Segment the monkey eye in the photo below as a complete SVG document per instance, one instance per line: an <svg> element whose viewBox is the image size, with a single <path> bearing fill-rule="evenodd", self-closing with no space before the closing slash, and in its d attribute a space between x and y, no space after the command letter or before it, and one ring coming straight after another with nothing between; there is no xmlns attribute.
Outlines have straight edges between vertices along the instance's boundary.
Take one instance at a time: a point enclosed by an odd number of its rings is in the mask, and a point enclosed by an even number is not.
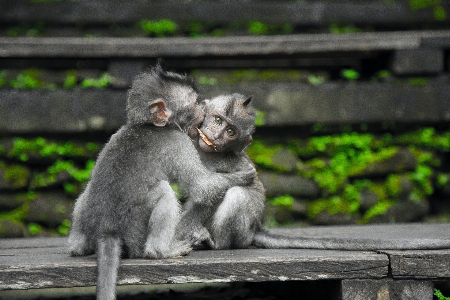
<svg viewBox="0 0 450 300"><path fill-rule="evenodd" d="M220 117L216 116L214 118L214 122L219 125L223 124L222 123L222 119Z"/></svg>
<svg viewBox="0 0 450 300"><path fill-rule="evenodd" d="M235 136L236 133L234 129L230 128L226 128L228 129L226 131L228 136L231 137Z"/></svg>

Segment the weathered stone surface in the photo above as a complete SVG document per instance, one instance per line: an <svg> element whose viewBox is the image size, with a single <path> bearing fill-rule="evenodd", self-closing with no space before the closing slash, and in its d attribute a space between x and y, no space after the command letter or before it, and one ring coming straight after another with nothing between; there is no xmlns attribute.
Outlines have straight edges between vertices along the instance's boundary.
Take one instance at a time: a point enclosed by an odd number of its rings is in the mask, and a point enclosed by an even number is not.
<svg viewBox="0 0 450 300"><path fill-rule="evenodd" d="M313 218L312 223L316 225L343 225L356 224L357 222L357 218L349 214L344 214L340 213L334 214L330 214L326 211L322 211Z"/></svg>
<svg viewBox="0 0 450 300"><path fill-rule="evenodd" d="M317 87L305 84L289 83L260 83L206 86L202 87L204 97L211 97L220 94L236 92L254 96L255 107L265 113L264 126L304 125L320 123L326 124L347 123L360 123L392 121L401 123L420 122L450 121L450 86L444 83L421 86L399 85L388 83L364 83L325 83ZM125 123L126 90L116 90L74 89L69 91L64 90L48 91L0 90L0 132L16 133L31 132L66 132L113 131Z"/></svg>
<svg viewBox="0 0 450 300"><path fill-rule="evenodd" d="M31 190L33 190L45 188L52 188L62 186L65 182L69 181L72 177L67 171L63 171L55 174L48 174L48 172L41 173L37 173L33 174L32 178L31 178L29 186Z"/></svg>
<svg viewBox="0 0 450 300"><path fill-rule="evenodd" d="M448 249L427 251L419 250L408 250L404 251L392 250L382 251L389 255L390 259L393 277L398 279L405 278L429 278L450 277L450 250Z"/></svg>
<svg viewBox="0 0 450 300"><path fill-rule="evenodd" d="M320 192L320 188L314 180L295 175L287 175L264 172L258 173L258 175L263 184L265 189L268 196L283 195L289 194L290 195L304 197L316 197Z"/></svg>
<svg viewBox="0 0 450 300"><path fill-rule="evenodd" d="M283 170L287 172L291 172L296 170L297 166L297 162L298 160L295 154L288 150L284 148L275 152L271 159L272 162L277 169Z"/></svg>
<svg viewBox="0 0 450 300"><path fill-rule="evenodd" d="M272 223L279 224L283 224L289 222L293 222L294 218L293 213L291 208L285 206L273 205L274 204L267 203L265 209L263 217L263 224L267 224L269 225Z"/></svg>
<svg viewBox="0 0 450 300"><path fill-rule="evenodd" d="M371 207L378 203L379 199L379 196L375 193L366 188L367 189L363 189L360 193L360 209L364 211L368 210Z"/></svg>
<svg viewBox="0 0 450 300"><path fill-rule="evenodd" d="M0 132L7 132L18 133L27 132L75 132L98 131L107 131L115 130L125 123L125 113L126 91L121 91L86 89L74 89L69 92L64 90L50 91L30 91L8 90L0 91L2 101L0 103Z"/></svg>
<svg viewBox="0 0 450 300"><path fill-rule="evenodd" d="M29 202L28 206L28 210L25 216L24 215L24 220L28 222L32 222L44 224L50 226L55 226L60 225L63 221L67 219L71 219L71 215L73 208L73 201L63 193L52 192L50 193L37 193L35 198Z"/></svg>
<svg viewBox="0 0 450 300"><path fill-rule="evenodd" d="M23 188L27 186L30 176L31 172L28 168L22 165L14 164L8 164L0 160L0 190L4 190L11 189L13 190Z"/></svg>
<svg viewBox="0 0 450 300"><path fill-rule="evenodd" d="M5 211L12 210L17 208L24 204L26 202L27 198L26 194L18 194L4 193L0 193L0 210Z"/></svg>
<svg viewBox="0 0 450 300"><path fill-rule="evenodd" d="M196 39L182 37L153 39L145 38L97 38L93 39L81 38L0 38L2 49L0 57L80 57L125 58L185 57L214 56L255 55L299 54L359 51L364 52L369 50L373 51L411 49L417 49L421 46L421 42L426 39L433 38L436 44L440 41L443 46L450 40L450 34L446 31L411 31L409 32L385 32L377 33L371 32L357 33L350 35L320 34L306 34L279 36L255 36L207 37Z"/></svg>
<svg viewBox="0 0 450 300"><path fill-rule="evenodd" d="M309 239L314 238L327 242L333 242L339 246L329 247L334 249L361 250L374 250L391 249L396 250L419 249L450 249L450 223L423 224L419 223L412 223L410 224L381 224L359 225L333 226L316 226L292 228L274 228L269 230L270 233L292 236L298 238L304 238L306 243ZM448 276L446 271L441 273L443 277ZM428 254L432 257L435 250ZM437 269L436 273L440 272Z"/></svg>
<svg viewBox="0 0 450 300"><path fill-rule="evenodd" d="M388 208L386 212L381 215L377 215L370 219L369 223L397 223L408 222L419 221L428 213L429 209L429 202L425 200L419 201L408 201L400 202Z"/></svg>
<svg viewBox="0 0 450 300"><path fill-rule="evenodd" d="M357 24L368 26L380 25L389 27L393 26L426 23L440 23L434 16L432 9L424 9L412 10L407 2L397 2L391 3L371 1L363 2L348 2L344 1L332 2L311 1L305 2L286 1L280 2L237 1L217 2L211 1L174 3L161 1L152 1L151 7L147 2L137 1L122 2L119 7L114 1L93 1L77 3L67 2L50 2L43 6L41 3L15 2L6 2L0 15L0 19L6 22L34 22L44 20L60 25L86 23L90 24L105 23L134 23L143 19L153 19L157 20L166 18L179 22L205 22L228 23L234 21L258 21L280 24L290 23L305 26L324 26L330 23ZM445 10L449 11L447 3L441 3Z"/></svg>
<svg viewBox="0 0 450 300"><path fill-rule="evenodd" d="M114 60L109 63L108 70L108 74L114 77L113 87L118 88L130 88L132 81L136 75L143 71L146 65L144 61L140 60Z"/></svg>
<svg viewBox="0 0 450 300"><path fill-rule="evenodd" d="M3 238L11 238L24 237L26 232L26 229L24 225L19 222L7 219L0 219L0 239Z"/></svg>
<svg viewBox="0 0 450 300"><path fill-rule="evenodd" d="M443 71L445 66L444 57L444 51L440 49L421 49L417 50L402 50L396 51L393 60L392 65L392 69L395 73L403 75L419 74L430 73L439 73Z"/></svg>
<svg viewBox="0 0 450 300"><path fill-rule="evenodd" d="M351 172L350 177L360 177L373 176L388 175L394 173L400 173L409 171L413 171L417 166L417 160L413 153L407 149L403 148L399 148L393 156L381 161L377 161L369 164L363 170L355 172Z"/></svg>
<svg viewBox="0 0 450 300"><path fill-rule="evenodd" d="M294 249L244 249L240 250L194 251L187 256L179 258L154 260L144 259L125 259L121 261L118 279L118 285L137 284L223 282L234 282L245 281L250 282L300 280L315 280L353 278L381 278L387 275L389 262L386 255L373 252L345 251L333 251ZM0 241L0 290L34 288L83 286L96 284L96 261L95 256L79 257L69 257L66 248L66 239L39 239L31 239L32 244L24 240L6 240Z"/></svg>
<svg viewBox="0 0 450 300"><path fill-rule="evenodd" d="M402 280L385 279L377 280L351 279L342 281L342 300L420 300L433 300L433 283L430 281Z"/></svg>

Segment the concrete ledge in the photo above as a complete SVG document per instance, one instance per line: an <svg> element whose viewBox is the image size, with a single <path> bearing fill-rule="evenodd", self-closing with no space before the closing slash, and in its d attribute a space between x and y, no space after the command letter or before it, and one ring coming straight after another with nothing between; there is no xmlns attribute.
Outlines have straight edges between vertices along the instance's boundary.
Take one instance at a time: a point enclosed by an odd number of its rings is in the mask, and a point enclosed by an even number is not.
<svg viewBox="0 0 450 300"><path fill-rule="evenodd" d="M289 1L277 2L235 1L228 1L224 3L215 3L211 1L203 1L199 3L170 3L162 1L128 1L121 3L111 1L97 0L86 2L67 2L31 3L27 1L9 1L3 3L0 18L4 22L30 22L41 21L64 24L76 24L83 23L87 24L110 23L133 23L143 19L160 19L167 18L180 22L198 21L205 22L228 23L234 21L259 21L280 24L288 23L306 26L314 26L327 25L332 22L360 24L368 26L382 26L409 25L421 23L438 24L443 22L435 19L432 8L412 10L407 1L388 3L381 1L367 1L363 3L339 1L326 2L318 1L309 1L305 3L287 2ZM449 4L441 3L445 10L449 13Z"/></svg>
<svg viewBox="0 0 450 300"><path fill-rule="evenodd" d="M363 123L393 121L401 123L424 122L450 122L450 84L435 82L423 86L399 85L388 83L328 83L317 86L295 83L259 83L228 85L202 86L204 97L212 97L220 94L237 92L255 96L255 107L265 113L263 126L309 125L317 123L329 124L348 123ZM50 132L114 131L125 123L126 90L117 90L76 89L51 91L39 90L0 90L0 132L5 133Z"/></svg>
<svg viewBox="0 0 450 300"><path fill-rule="evenodd" d="M358 284L368 285L373 288L381 283L380 279L392 276L396 279L419 278L423 280L444 279L449 277L450 237L449 224L406 224L402 225L385 225L341 226L277 229L272 232L305 238L325 238L344 243L350 240L354 243L368 246L346 251L305 249L252 249L215 251L211 250L194 251L187 256L179 258L158 260L136 259L123 259L120 266L118 284L123 285L198 283L250 282L274 281L353 280L357 279L364 280L359 282L342 282L349 285L347 292L352 293L357 289L368 290ZM5 290L35 289L94 285L96 277L96 260L95 255L83 257L68 257L65 238L30 238L26 239L0 239L0 291ZM370 243L385 247L401 249L404 251L386 250L371 251ZM391 278L389 284L403 286L408 281L394 283ZM427 250L427 244L431 248L441 247L441 250Z"/></svg>
<svg viewBox="0 0 450 300"><path fill-rule="evenodd" d="M372 252L361 252L306 250L278 250L246 249L244 250L210 251L195 251L185 257L172 259L157 260L135 259L125 259L121 262L118 281L119 285L140 284L181 283L232 282L242 281L249 282L299 280L312 280L358 278L381 278L387 274L389 262L386 255ZM0 253L0 290L82 286L94 285L96 281L96 256L78 257L69 257L65 247L66 239L62 238L50 239L38 239L33 240L25 239L1 240Z"/></svg>
<svg viewBox="0 0 450 300"><path fill-rule="evenodd" d="M28 38L24 37L14 38L0 38L0 57L37 57L48 58L52 57L119 58L187 57L208 56L263 55L322 53L335 52L376 51L416 49L421 47L444 48L450 47L450 30L444 31L421 31L370 33L359 33L338 35L332 34L309 34L278 36L250 36L228 37L181 38L56 38Z"/></svg>

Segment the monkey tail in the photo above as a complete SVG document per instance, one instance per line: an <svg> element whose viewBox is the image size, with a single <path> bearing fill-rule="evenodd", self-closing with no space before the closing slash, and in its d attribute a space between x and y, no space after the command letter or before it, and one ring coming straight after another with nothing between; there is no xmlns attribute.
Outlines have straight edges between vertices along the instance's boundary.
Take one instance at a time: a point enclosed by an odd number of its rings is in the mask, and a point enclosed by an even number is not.
<svg viewBox="0 0 450 300"><path fill-rule="evenodd" d="M115 299L116 282L121 254L122 243L118 236L109 235L99 239L97 247L97 266L98 270L97 275L97 300L111 300Z"/></svg>
<svg viewBox="0 0 450 300"><path fill-rule="evenodd" d="M263 229L255 233L252 243L252 245L260 248L277 249L325 249L344 250L348 250L358 248L358 244L353 241L347 240L338 240L331 238L309 237L289 236L285 236L278 234L271 233Z"/></svg>

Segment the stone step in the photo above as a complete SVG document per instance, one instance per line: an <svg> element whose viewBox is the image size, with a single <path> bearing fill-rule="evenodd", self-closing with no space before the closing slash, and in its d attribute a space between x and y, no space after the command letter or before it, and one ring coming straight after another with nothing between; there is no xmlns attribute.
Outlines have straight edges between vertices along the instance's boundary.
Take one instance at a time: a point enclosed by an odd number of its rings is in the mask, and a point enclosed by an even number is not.
<svg viewBox="0 0 450 300"><path fill-rule="evenodd" d="M202 96L211 97L221 94L237 92L249 95L254 95L255 107L261 111L260 123L264 126L290 126L309 125L318 123L327 124L340 124L390 122L406 123L423 122L448 122L450 118L450 84L437 81L421 86L404 84L400 85L393 83L325 83L319 86L297 83L273 83L225 84L210 86L202 86ZM95 89L41 90L16 90L2 89L0 95L0 132L15 134L26 133L61 132L114 131L126 122L125 113L126 90L109 89L99 90Z"/></svg>
<svg viewBox="0 0 450 300"><path fill-rule="evenodd" d="M5 37L0 38L0 57L9 57L13 58L24 57L31 57L49 58L55 57L92 58L140 58L173 57L223 56L278 55L283 54L287 55L319 53L334 53L400 50L410 50L426 48L439 49L450 49L450 30L436 31L380 32L369 32L338 35L334 34L302 34L279 36L254 36L187 38L180 37L168 38L75 38L65 37L37 38L19 37L15 38Z"/></svg>
<svg viewBox="0 0 450 300"><path fill-rule="evenodd" d="M366 1L362 2L336 1L269 1L265 2L253 1L222 1L218 2L204 1L200 3L186 2L182 3L167 1L123 1L119 3L115 1L102 0L86 1L53 1L42 3L23 1L5 1L0 12L0 21L7 23L43 21L58 24L93 24L134 23L142 19L153 19L157 20L166 18L179 22L188 22L192 21L201 22L228 23L236 21L259 21L277 24L289 23L302 26L323 26L332 23L339 23L386 27L416 25L421 23L432 24L442 24L442 17L436 16L436 4L421 9L412 7L408 1ZM450 9L450 5L442 0L438 9L448 13Z"/></svg>

